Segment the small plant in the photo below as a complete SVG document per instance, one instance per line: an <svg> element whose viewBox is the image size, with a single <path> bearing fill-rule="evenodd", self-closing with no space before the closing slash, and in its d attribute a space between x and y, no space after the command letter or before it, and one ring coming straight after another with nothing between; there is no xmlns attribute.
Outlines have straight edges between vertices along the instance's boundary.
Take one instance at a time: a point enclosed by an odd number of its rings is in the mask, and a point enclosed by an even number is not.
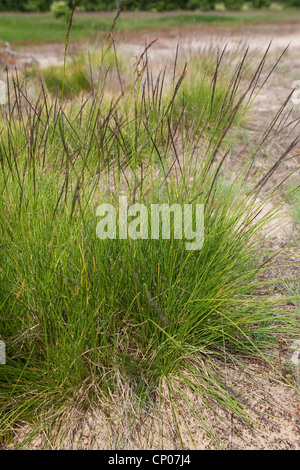
<svg viewBox="0 0 300 470"><path fill-rule="evenodd" d="M200 8L201 6L201 0L189 0L187 4L187 9L190 10L194 11L195 10Z"/></svg>
<svg viewBox="0 0 300 470"><path fill-rule="evenodd" d="M47 68L43 71L43 75L48 91L55 94L58 92L61 92L64 82L64 91L66 96L70 97L78 95L80 92L84 91L88 92L91 91L91 82L90 78L86 72L84 68L80 62L73 62L71 67L67 67L65 77L63 71L63 66L56 66Z"/></svg>
<svg viewBox="0 0 300 470"><path fill-rule="evenodd" d="M126 70L126 64L122 57L118 57L118 69L116 66L115 54L110 50L103 57L96 51L90 52L88 56L85 54L75 54L66 66L65 73L63 65L50 66L42 69L34 69L27 73L27 77L43 77L49 93L56 95L58 92L60 95L64 83L64 93L66 98L74 97L78 96L81 92L90 92L92 89L93 81L97 81L101 72L104 76L109 73L110 78L110 86L115 85L118 89L118 80L117 76L118 70L124 77Z"/></svg>
<svg viewBox="0 0 300 470"><path fill-rule="evenodd" d="M61 0L57 1L54 1L51 5L51 11L54 17L57 18L67 17L70 10L66 2Z"/></svg>

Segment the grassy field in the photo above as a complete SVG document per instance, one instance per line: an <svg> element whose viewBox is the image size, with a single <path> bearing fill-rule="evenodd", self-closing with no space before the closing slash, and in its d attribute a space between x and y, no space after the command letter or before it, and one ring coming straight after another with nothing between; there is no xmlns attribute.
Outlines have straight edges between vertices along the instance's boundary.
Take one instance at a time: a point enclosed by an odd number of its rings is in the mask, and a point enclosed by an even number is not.
<svg viewBox="0 0 300 470"><path fill-rule="evenodd" d="M101 445L107 448L129 448L129 435L152 415L158 423L156 448L164 448L162 428L165 417L163 396L167 395L177 448L191 448L195 446L186 413L190 414L210 440L211 448L228 448L216 423L207 418L199 404L212 412L215 420L237 435L236 424L242 422L247 429L253 427L257 414L271 413L250 406L243 386L253 384L258 372L247 365L252 362L268 370L268 378L296 390L297 382L291 365L283 364L277 350L280 341L287 345L299 337L298 318L298 290L285 283L285 268L291 265L290 257L295 247L276 247L269 241L290 212L297 219L298 186L289 186L297 168L292 167L281 181L276 180L277 171L297 151L299 136L292 133L297 123L284 102L257 136L245 145L237 137L248 132L244 126L255 97L265 83L266 53L255 61L246 51L219 53L210 49L207 54L190 56L189 68L177 52L171 69L151 70L145 50L132 66L128 57L110 39L101 50L77 53L66 65L11 74L7 78L8 102L0 108L0 262L0 339L6 343L6 364L0 364L0 445L4 447L68 448L73 413L84 414L96 407L104 411L105 421L117 426L113 413L130 410L124 440L114 428L113 439ZM100 204L111 204L119 214L121 195L131 204L204 205L204 239L202 249L186 250L186 238L174 234L175 217L170 219L170 234L153 239L143 235L151 232L151 218L142 223L137 207L130 217L136 237L99 237L98 227L107 214L98 209ZM64 25L45 15L8 16L11 22L27 19L14 29L24 36L26 21L36 21L39 26L33 34L54 35L51 24L60 25L55 39L63 39ZM86 25L96 24L99 18L82 14L74 24L73 37L83 37ZM180 21L180 16L158 16L157 21ZM114 228L119 235L124 223L119 215ZM282 295L274 297L274 288L280 283L284 286ZM104 32L111 20L109 14L102 22ZM189 229L196 227L197 220L194 212ZM289 206L281 194L286 190L289 195ZM230 370L239 375L237 380L230 380ZM126 16L118 27L123 28L129 20ZM152 446L146 439L145 448Z"/></svg>
<svg viewBox="0 0 300 470"><path fill-rule="evenodd" d="M209 14L180 12L162 13L125 13L119 19L115 29L119 31L168 28L173 27L184 27L202 25L234 25L270 23L293 22L299 20L300 12L296 10L285 10L281 11L273 10L265 11L222 12L208 13ZM0 14L0 39L13 43L28 41L61 41L65 39L66 29L66 23L64 19L54 19L50 13L42 14ZM76 13L73 22L71 34L71 38L79 39L98 35L108 31L116 13Z"/></svg>

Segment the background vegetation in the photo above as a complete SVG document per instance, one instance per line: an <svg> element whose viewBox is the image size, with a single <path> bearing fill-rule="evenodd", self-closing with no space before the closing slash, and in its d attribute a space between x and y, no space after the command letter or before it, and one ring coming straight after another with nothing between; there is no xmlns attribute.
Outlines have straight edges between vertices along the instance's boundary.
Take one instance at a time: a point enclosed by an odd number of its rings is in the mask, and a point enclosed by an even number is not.
<svg viewBox="0 0 300 470"><path fill-rule="evenodd" d="M193 10L197 9L206 10L214 10L217 0L129 0L126 6L126 10L157 11L180 10ZM0 11L44 12L49 11L53 0L1 0L0 5ZM118 0L78 0L78 9L82 11L109 11L118 9L122 1ZM226 0L225 5L226 9L233 10L241 9L245 5L256 8L266 8L270 6L270 0L254 0L250 1L240 0ZM278 3L282 5L296 7L300 7L300 0L287 0ZM72 6L72 0L64 0L70 9Z"/></svg>
<svg viewBox="0 0 300 470"><path fill-rule="evenodd" d="M267 10L235 11L221 11L204 14L198 11L192 13L187 11L181 12L170 12L166 14L162 12L128 12L120 16L115 27L115 31L124 31L178 27L196 27L203 24L219 26L225 25L230 26L249 24L262 24L292 22L300 16L299 11L287 9L279 11L275 9ZM0 39L12 44L27 41L33 41L40 42L52 40L64 42L67 23L65 15L56 18L52 12L38 13L25 13L16 12L0 14ZM100 36L108 32L114 17L114 12L88 14L77 12L74 17L70 34L71 39L77 39Z"/></svg>

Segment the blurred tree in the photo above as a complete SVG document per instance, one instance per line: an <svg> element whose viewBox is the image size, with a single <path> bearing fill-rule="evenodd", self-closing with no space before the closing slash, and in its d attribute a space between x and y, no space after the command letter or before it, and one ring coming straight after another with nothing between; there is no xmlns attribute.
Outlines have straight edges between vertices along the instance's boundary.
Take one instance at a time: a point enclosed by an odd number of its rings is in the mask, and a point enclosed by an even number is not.
<svg viewBox="0 0 300 470"><path fill-rule="evenodd" d="M285 6L288 7L300 7L300 0L288 0L285 2Z"/></svg>
<svg viewBox="0 0 300 470"><path fill-rule="evenodd" d="M129 1L125 8L132 11L137 10L154 10L158 11L173 10L193 10L197 9L206 10L213 10L215 7L216 0L129 0ZM0 0L0 11L49 11L53 0ZM118 9L123 0L77 0L77 5L82 12L82 10L91 11L105 11ZM225 3L233 5L242 3L243 5L244 0L225 0ZM70 9L73 4L73 0L65 0ZM266 2L269 0L252 0L259 2L259 1ZM289 0L291 1L300 3L300 0Z"/></svg>
<svg viewBox="0 0 300 470"><path fill-rule="evenodd" d="M52 2L52 0L0 0L0 10L3 11L48 11Z"/></svg>
<svg viewBox="0 0 300 470"><path fill-rule="evenodd" d="M241 10L244 4L244 0L224 0L224 4L226 9L229 10Z"/></svg>
<svg viewBox="0 0 300 470"><path fill-rule="evenodd" d="M266 8L270 7L271 4L271 0L252 0L252 6L255 8Z"/></svg>

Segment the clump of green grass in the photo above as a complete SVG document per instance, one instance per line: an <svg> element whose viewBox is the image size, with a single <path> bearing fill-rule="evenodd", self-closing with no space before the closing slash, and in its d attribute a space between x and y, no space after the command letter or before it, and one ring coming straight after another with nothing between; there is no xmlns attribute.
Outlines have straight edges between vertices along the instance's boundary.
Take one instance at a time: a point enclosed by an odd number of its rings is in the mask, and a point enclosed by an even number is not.
<svg viewBox="0 0 300 470"><path fill-rule="evenodd" d="M78 95L81 91L90 92L92 88L91 83L89 77L84 70L79 62L73 62L66 68L66 73L64 76L64 70L63 66L55 66L47 68L43 70L43 76L48 90L53 93L56 94L62 90L62 85L64 82L64 87L65 95L69 97L73 97Z"/></svg>
<svg viewBox="0 0 300 470"><path fill-rule="evenodd" d="M282 286L285 293L288 297L290 302L298 309L298 314L300 314L300 280L298 279L294 279L290 278L292 279L287 279L283 282Z"/></svg>
<svg viewBox="0 0 300 470"><path fill-rule="evenodd" d="M75 53L67 63L65 67L62 65L50 66L45 68L33 70L27 73L27 77L33 78L38 77L42 78L49 93L55 95L59 94L64 87L64 96L69 99L76 98L81 93L87 94L93 91L94 84L99 84L100 78L104 80L105 75L109 74L109 79L116 81L117 74L125 74L126 68L124 60L121 57L116 64L116 56L111 48L104 53L102 49L97 53L94 49L86 53Z"/></svg>
<svg viewBox="0 0 300 470"><path fill-rule="evenodd" d="M261 147L270 141L275 120L263 135L257 147L240 162L235 174L230 178L229 142L224 139L239 110L254 92L261 73L260 64L246 89L240 89L239 80L228 80L226 106L219 106L216 122L227 122L220 133L217 125L211 125L210 116L197 107L192 110L201 133L184 133L188 110L184 106L179 116L174 104L184 82L184 69L171 87L165 88L162 74L154 81L145 61L142 71L136 69L136 76L127 92L122 91L108 106L105 100L105 80L101 79L83 105L50 98L43 87L35 103L29 101L16 76L10 91L10 101L1 113L7 130L1 133L0 149L2 178L0 184L1 199L0 224L1 295L0 336L7 345L7 364L0 369L2 415L0 419L1 432L6 441L19 423L31 423L33 429L24 446L45 426L53 429L53 422L72 406L87 408L93 402L107 400L117 391L116 377L122 376L142 402L158 390L162 379L171 384L177 375L212 408L218 404L249 423L249 416L237 394L231 393L220 370L224 351L238 362L243 357L260 357L276 343L276 334L287 334L296 330L292 315L268 300L267 282L263 276L274 254L265 244L262 232L279 211L278 203L263 216L259 216L265 201L269 202L274 192L265 194L264 188L286 153L263 175L256 177L251 172L253 161ZM205 209L205 239L201 250L187 251L184 240L177 239L171 234L170 239L98 239L96 208L100 203L111 203L118 209L119 196L126 194L129 201L146 204L203 204ZM245 60L243 56L232 76L237 77ZM209 98L216 95L216 82L212 80ZM277 114L283 116L284 106Z"/></svg>

